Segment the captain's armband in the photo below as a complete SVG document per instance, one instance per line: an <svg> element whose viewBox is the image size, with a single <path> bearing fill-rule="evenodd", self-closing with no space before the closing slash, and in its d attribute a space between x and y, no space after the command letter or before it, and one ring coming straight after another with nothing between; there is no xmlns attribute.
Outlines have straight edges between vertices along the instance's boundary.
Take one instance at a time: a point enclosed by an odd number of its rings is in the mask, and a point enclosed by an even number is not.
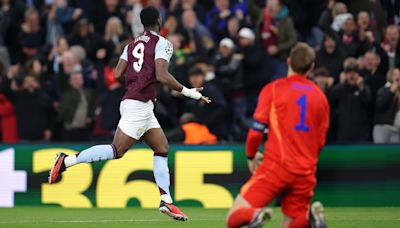
<svg viewBox="0 0 400 228"><path fill-rule="evenodd" d="M252 126L251 128L256 131L264 133L266 128L267 128L267 125L256 120L253 120Z"/></svg>

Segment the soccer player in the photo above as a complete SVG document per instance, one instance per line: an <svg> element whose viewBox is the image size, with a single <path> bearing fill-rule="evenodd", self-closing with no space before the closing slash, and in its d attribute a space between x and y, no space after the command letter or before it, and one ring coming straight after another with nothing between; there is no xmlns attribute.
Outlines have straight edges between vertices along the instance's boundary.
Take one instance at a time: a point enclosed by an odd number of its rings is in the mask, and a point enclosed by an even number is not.
<svg viewBox="0 0 400 228"><path fill-rule="evenodd" d="M126 92L120 105L121 118L118 125L112 144L108 145L98 145L87 149L75 155L68 156L63 153L58 154L55 162L50 172L49 181L50 184L55 182L62 172L72 166L82 163L87 163L105 160L118 159L122 157L132 145L136 143L139 139L143 139L145 143L151 147L154 152L154 177L159 189L161 197L159 211L177 220L185 221L189 218L174 205L169 191L170 181L169 171L167 162L169 146L166 137L159 124L153 112L158 82L163 84L187 97L197 100L202 100L207 103L211 102L208 98L203 96L200 92L203 88L193 88L189 89L180 84L172 75L168 73L168 64L173 52L172 44L167 40L159 35L161 24L160 12L155 7L145 7L140 14L140 18L145 30L144 34L138 37L132 42L125 47L115 71L115 76L117 80L121 81L125 80L126 88Z"/></svg>
<svg viewBox="0 0 400 228"><path fill-rule="evenodd" d="M242 188L227 216L227 224L229 228L247 225L251 227L261 227L272 215L272 210L265 207L278 195L282 195L282 211L284 216L281 227L299 228L308 227L326 227L322 204L317 202L310 206L314 188L316 184L316 166L319 154L325 143L325 139L329 124L329 106L325 95L315 84L307 79L306 75L314 66L315 53L313 49L304 43L298 43L292 49L288 59L289 71L288 77L274 81L263 88L259 96L258 104L254 114L254 123L248 134L246 145L246 154L248 158L248 166L253 175ZM264 133L268 127L268 139L265 144L263 162L257 167L257 160L255 156L263 139Z"/></svg>

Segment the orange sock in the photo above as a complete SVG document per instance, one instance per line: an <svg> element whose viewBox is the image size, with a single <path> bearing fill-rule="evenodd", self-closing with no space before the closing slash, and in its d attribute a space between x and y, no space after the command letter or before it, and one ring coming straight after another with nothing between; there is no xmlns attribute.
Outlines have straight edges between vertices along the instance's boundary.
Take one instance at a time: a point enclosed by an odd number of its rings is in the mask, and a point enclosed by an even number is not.
<svg viewBox="0 0 400 228"><path fill-rule="evenodd" d="M306 216L299 216L301 217L297 217L293 219L289 226L289 228L307 228L311 227L311 226Z"/></svg>
<svg viewBox="0 0 400 228"><path fill-rule="evenodd" d="M249 223L253 218L254 214L257 209L255 208L240 208L236 210L228 217L227 226L230 228L235 228L240 227Z"/></svg>

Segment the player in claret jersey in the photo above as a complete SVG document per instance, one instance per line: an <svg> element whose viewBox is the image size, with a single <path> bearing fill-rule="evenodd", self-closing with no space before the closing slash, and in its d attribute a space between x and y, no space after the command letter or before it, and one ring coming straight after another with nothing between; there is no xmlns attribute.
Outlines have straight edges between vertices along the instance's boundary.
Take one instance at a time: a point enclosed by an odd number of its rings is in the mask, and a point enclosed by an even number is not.
<svg viewBox="0 0 400 228"><path fill-rule="evenodd" d="M87 149L75 155L68 156L63 153L58 154L52 170L50 171L49 184L54 183L63 171L72 166L81 163L86 163L104 160L118 159L122 157L131 146L141 139L153 149L154 153L154 177L160 191L161 199L159 210L177 220L184 221L189 218L177 208L173 203L169 190L170 180L167 160L169 147L166 137L159 124L153 112L157 88L159 82L180 93L187 97L208 103L211 101L199 92L203 88L195 88L189 89L181 85L172 75L168 73L168 63L173 53L173 48L170 42L158 34L161 26L161 20L160 15L157 9L153 7L145 7L140 14L141 21L145 29L144 34L138 37L132 42L125 47L115 71L116 78L120 81L125 81L126 87L126 92L120 104L120 109L121 117L112 144L108 145L98 145Z"/></svg>
<svg viewBox="0 0 400 228"><path fill-rule="evenodd" d="M274 81L263 88L259 96L258 105L254 114L254 123L248 134L246 145L246 152L250 171L254 174L241 190L228 214L227 221L228 227L239 227L245 225L252 227L259 227L272 216L271 211L267 206L278 195L282 195L282 211L284 216L281 227L301 228L306 227L314 227L321 228L326 227L322 204L317 202L310 205L316 183L316 167L319 153L325 144L325 139L329 124L329 108L327 100L323 92L312 82L306 78L306 74L313 68L315 56L314 49L303 43L299 43L292 49L288 59L289 71L288 77ZM263 139L264 131L268 127L268 139L265 144L263 162L257 167L257 162L254 158Z"/></svg>

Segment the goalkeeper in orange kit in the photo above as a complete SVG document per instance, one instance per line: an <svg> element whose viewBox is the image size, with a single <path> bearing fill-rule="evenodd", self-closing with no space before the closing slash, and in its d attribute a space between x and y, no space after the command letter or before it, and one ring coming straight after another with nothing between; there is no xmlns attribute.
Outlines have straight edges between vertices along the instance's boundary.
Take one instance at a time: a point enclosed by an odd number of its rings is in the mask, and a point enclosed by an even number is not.
<svg viewBox="0 0 400 228"><path fill-rule="evenodd" d="M326 135L329 125L329 106L325 95L315 84L306 78L306 74L314 68L315 51L305 43L299 43L292 49L288 59L289 71L288 77L274 81L263 88L259 96L259 100L254 116L254 123L248 134L246 146L246 151L250 171L255 173L242 188L227 216L227 227L239 227L245 225L252 227L261 227L272 215L272 210L266 207L278 195L282 195L282 208L283 216L282 227L298 228L307 227L313 227L322 228L326 227L322 204L317 201L310 206L316 184L316 167L319 153L325 144ZM265 144L264 158L261 164L257 167L258 159L253 159L263 139L264 133L268 127L268 139Z"/></svg>

